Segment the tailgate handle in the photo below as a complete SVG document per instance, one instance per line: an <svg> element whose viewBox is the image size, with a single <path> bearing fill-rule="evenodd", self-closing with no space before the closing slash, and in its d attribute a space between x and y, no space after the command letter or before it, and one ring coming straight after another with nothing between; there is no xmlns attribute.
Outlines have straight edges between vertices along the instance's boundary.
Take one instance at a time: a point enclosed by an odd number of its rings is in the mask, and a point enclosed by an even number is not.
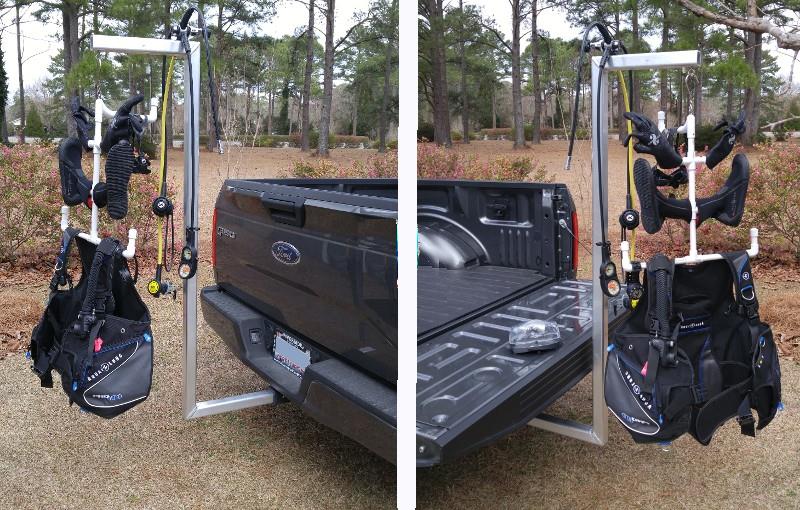
<svg viewBox="0 0 800 510"><path fill-rule="evenodd" d="M261 199L262 203L269 213L271 218L277 223L281 223L298 227L303 227L305 218L304 198L295 198L278 195L282 198L276 198L267 193L263 193Z"/></svg>

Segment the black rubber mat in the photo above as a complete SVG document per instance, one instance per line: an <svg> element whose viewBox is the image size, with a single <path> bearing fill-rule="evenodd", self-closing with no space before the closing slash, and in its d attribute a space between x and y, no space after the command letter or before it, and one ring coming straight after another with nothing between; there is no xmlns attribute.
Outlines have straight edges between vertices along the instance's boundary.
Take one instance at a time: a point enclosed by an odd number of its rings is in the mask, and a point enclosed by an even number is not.
<svg viewBox="0 0 800 510"><path fill-rule="evenodd" d="M477 266L472 268L452 270L420 266L418 270L418 336L455 321L471 313L480 311L525 289L539 287L552 280L533 270L517 268L485 266Z"/></svg>

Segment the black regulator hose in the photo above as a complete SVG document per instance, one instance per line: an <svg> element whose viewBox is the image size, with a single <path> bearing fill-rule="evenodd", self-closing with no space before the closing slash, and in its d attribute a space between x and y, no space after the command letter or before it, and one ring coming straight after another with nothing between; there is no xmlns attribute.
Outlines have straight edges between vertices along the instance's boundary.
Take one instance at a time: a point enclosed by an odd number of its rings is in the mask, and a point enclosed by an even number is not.
<svg viewBox="0 0 800 510"><path fill-rule="evenodd" d="M607 27L600 22L593 22L586 27L584 32L579 53L576 76L575 99L572 114L571 126L567 159L565 166L566 171L570 169L574 146L578 121L578 112L580 104L580 99L582 83L582 71L586 53L589 49L589 35L595 28L600 34L606 44L610 44L613 39L610 32Z"/></svg>
<svg viewBox="0 0 800 510"><path fill-rule="evenodd" d="M193 14L197 15L198 25L202 34L205 51L208 74L212 119L217 139L219 153L222 153L222 133L219 126L217 101L215 84L213 78L213 71L207 26L201 11L194 7L190 7L181 18L178 29L180 39L187 57L187 71L189 75L187 97L193 98L195 83L194 85L191 58L191 49L189 41L190 29L188 24ZM181 251L178 273L182 279L188 279L195 275L197 268L197 259L196 236L198 228L195 223L194 212L196 207L195 176L193 171L190 191L191 199L190 210L185 212L188 216L185 234L185 244ZM196 150L197 136L195 129L195 108L190 104L190 128L191 147L187 147L193 159Z"/></svg>

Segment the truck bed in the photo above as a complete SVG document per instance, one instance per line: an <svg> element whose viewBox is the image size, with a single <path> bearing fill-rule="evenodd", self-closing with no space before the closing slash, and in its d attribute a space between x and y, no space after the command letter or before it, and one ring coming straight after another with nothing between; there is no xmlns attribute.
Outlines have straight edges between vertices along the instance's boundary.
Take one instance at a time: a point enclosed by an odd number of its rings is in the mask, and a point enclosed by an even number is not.
<svg viewBox="0 0 800 510"><path fill-rule="evenodd" d="M452 305L438 305L438 309L455 314L468 308L468 304L480 305L479 312L463 314L442 327L444 315L424 312L420 328L439 323L436 334L424 336L418 347L417 408L417 466L429 466L451 460L492 442L525 425L590 372L592 364L591 341L592 286L590 282L571 280L558 281L538 275L531 276L526 269L488 267L471 274L476 268L460 270L470 282L469 293L466 289L450 294L459 296ZM540 353L513 354L508 345L508 331L514 325L530 319L550 320L559 323L562 344L557 350ZM426 275L426 286L446 285L453 275L431 277L430 268L420 268L420 278ZM484 274L502 276L501 287L510 291L490 304L489 299L498 279L481 279ZM620 299L609 302L609 321L614 323L624 312Z"/></svg>
<svg viewBox="0 0 800 510"><path fill-rule="evenodd" d="M533 288L552 280L533 270L518 268L483 266L456 270L419 266L418 271L418 342L423 342L445 325L479 312L492 304Z"/></svg>

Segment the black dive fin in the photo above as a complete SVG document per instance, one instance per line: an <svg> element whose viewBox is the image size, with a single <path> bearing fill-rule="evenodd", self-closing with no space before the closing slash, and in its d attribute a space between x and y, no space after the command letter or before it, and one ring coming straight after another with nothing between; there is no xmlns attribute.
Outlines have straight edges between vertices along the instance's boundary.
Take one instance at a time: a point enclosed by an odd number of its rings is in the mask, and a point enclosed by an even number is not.
<svg viewBox="0 0 800 510"><path fill-rule="evenodd" d="M651 234L658 232L666 218L680 219L689 222L691 218L691 209L688 199L677 199L666 196L656 188L657 174L646 159L638 159L634 166L634 180L641 205L641 220L645 231ZM740 222L743 214L749 180L749 162L744 154L737 154L734 158L730 175L721 189L711 197L697 199L698 214L697 221L698 227L705 219L714 218L728 226L737 226Z"/></svg>

